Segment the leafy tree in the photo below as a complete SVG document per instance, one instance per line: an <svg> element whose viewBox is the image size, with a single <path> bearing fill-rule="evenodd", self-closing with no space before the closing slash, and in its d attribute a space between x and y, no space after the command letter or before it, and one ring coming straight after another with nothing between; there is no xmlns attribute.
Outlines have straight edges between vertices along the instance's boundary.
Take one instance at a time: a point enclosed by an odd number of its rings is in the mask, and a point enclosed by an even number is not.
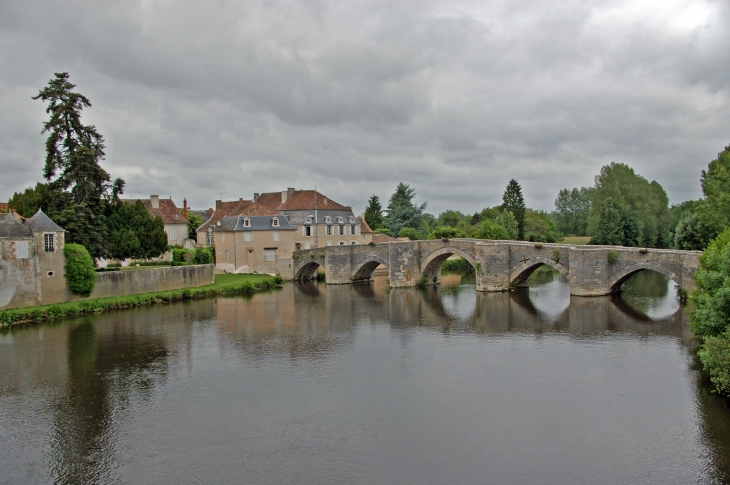
<svg viewBox="0 0 730 485"><path fill-rule="evenodd" d="M196 264L213 264L214 260L212 252L206 248L198 247L195 251L193 262Z"/></svg>
<svg viewBox="0 0 730 485"><path fill-rule="evenodd" d="M703 250L712 239L715 234L714 228L706 226L697 213L691 213L680 220L676 227L674 237L674 248L684 250Z"/></svg>
<svg viewBox="0 0 730 485"><path fill-rule="evenodd" d="M507 235L508 236L504 239L517 240L519 236L519 230L518 223L515 217L510 210L504 210L495 217L494 222L505 229Z"/></svg>
<svg viewBox="0 0 730 485"><path fill-rule="evenodd" d="M93 291L97 277L94 262L86 249L81 245L70 243L64 245L64 255L66 260L64 268L65 276L69 289L74 293L87 296Z"/></svg>
<svg viewBox="0 0 730 485"><path fill-rule="evenodd" d="M415 190L408 185L401 182L398 185L395 192L391 197L388 204L387 214L383 221L391 234L400 234L401 229L406 228L411 228L417 230L421 227L426 206L425 201L422 205L417 205L412 201L416 194Z"/></svg>
<svg viewBox="0 0 730 485"><path fill-rule="evenodd" d="M455 228L464 221L465 217L461 212L452 210L447 210L439 215L436 221L439 226L446 226L450 227Z"/></svg>
<svg viewBox="0 0 730 485"><path fill-rule="evenodd" d="M403 227L398 234L398 237L408 237L411 241L419 240L423 239L420 233L415 228L409 227Z"/></svg>
<svg viewBox="0 0 730 485"><path fill-rule="evenodd" d="M602 205L594 235L591 239L590 244L601 245L622 245L624 240L624 222L622 219L622 213L623 209L619 203L614 199L609 197Z"/></svg>
<svg viewBox="0 0 730 485"><path fill-rule="evenodd" d="M703 339L703 345L698 354L704 368L710 376L712 382L721 393L730 394L730 227L718 235L716 239L709 244L700 258L700 266L694 276L697 288L691 295L692 306L691 319L691 327L694 333Z"/></svg>
<svg viewBox="0 0 730 485"><path fill-rule="evenodd" d="M153 217L139 199L134 203L126 203L119 201L107 208L107 222L110 234L109 243L109 252L111 256L118 259L135 258L150 258L157 257L167 250L167 235L164 229L164 223L159 216Z"/></svg>
<svg viewBox="0 0 730 485"><path fill-rule="evenodd" d="M461 229L449 226L439 226L429 233L428 239L456 238L463 238L467 237L466 233Z"/></svg>
<svg viewBox="0 0 730 485"><path fill-rule="evenodd" d="M502 226L494 222L490 219L483 219L479 224L474 234L474 236L480 239L499 240L510 240L510 233Z"/></svg>
<svg viewBox="0 0 730 485"><path fill-rule="evenodd" d="M614 162L601 168L600 174L596 176L594 188L588 192L591 203L588 233L594 235L594 241L599 244L610 244L602 241L611 240L611 244L629 244L648 247L667 247L672 244L670 228L671 224L671 215L668 208L668 199L661 185L654 181L650 182L638 175L628 165ZM623 231L623 224L630 224L629 239L622 238L619 243L616 239L619 225ZM634 238L632 221L627 219L622 224L620 220L628 217L632 218L637 234ZM601 228L597 227L600 220L609 226ZM618 211L619 222L614 221L614 211ZM610 205L609 210L605 209Z"/></svg>
<svg viewBox="0 0 730 485"><path fill-rule="evenodd" d="M558 196L555 201L555 213L558 230L566 234L570 234L578 236L585 236L587 228L590 208L589 188L581 187L583 188L564 189L560 190Z"/></svg>
<svg viewBox="0 0 730 485"><path fill-rule="evenodd" d="M197 240L197 228L203 224L203 220L201 216L193 212L187 212L188 228L188 237L193 240Z"/></svg>
<svg viewBox="0 0 730 485"><path fill-rule="evenodd" d="M382 206L377 195L372 195L369 199L364 215L364 219L373 231L384 227L383 213Z"/></svg>
<svg viewBox="0 0 730 485"><path fill-rule="evenodd" d="M730 225L730 146L727 146L724 151L719 153L717 158L709 163L708 171L702 170L701 181L702 190L705 197L698 205L697 210L700 220L705 227L711 228L715 235Z"/></svg>
<svg viewBox="0 0 730 485"><path fill-rule="evenodd" d="M557 226L550 216L544 211L527 209L525 219L525 236L528 241L551 242L556 242L562 240L562 236L557 229Z"/></svg>
<svg viewBox="0 0 730 485"><path fill-rule="evenodd" d="M514 216L518 225L518 239L523 240L525 236L525 212L526 208L520 185L515 179L511 179L509 182L503 195L503 201L502 208L511 212Z"/></svg>
<svg viewBox="0 0 730 485"><path fill-rule="evenodd" d="M55 78L33 98L48 102L46 111L51 117L44 125L43 133L49 133L46 143L46 156L44 175L52 192L52 205L49 209L49 216L67 230L67 242L83 244L94 257L107 254L107 232L104 216L104 206L106 201L117 198L124 188L124 182L117 178L112 184L109 174L98 164L105 156L103 138L93 125L83 125L81 121L81 110L92 105L87 97L73 91L74 85L68 81L69 75L65 73L55 73Z"/></svg>
<svg viewBox="0 0 730 485"><path fill-rule="evenodd" d="M43 183L37 183L35 188L26 188L24 192L20 193L14 193L13 196L9 201L9 208L15 209L21 216L28 218L32 217L41 207L47 213L52 202L52 192L48 185Z"/></svg>

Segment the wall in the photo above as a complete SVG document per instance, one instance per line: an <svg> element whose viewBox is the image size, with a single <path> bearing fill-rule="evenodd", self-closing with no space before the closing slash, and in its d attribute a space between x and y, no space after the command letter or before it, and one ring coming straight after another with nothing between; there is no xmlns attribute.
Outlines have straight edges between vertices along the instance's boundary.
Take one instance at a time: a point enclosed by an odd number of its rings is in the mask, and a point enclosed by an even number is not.
<svg viewBox="0 0 730 485"><path fill-rule="evenodd" d="M281 272L290 273L292 264L292 253L294 246L294 235L296 231L290 230L279 230L279 241L273 241L273 231L267 230L265 231L215 231L214 236L216 253L215 258L217 269L233 273L254 273L281 274L285 279L289 279ZM265 248L276 248L276 261L265 261ZM252 241L245 241L244 232L250 232ZM226 259L226 250L228 255Z"/></svg>
<svg viewBox="0 0 730 485"><path fill-rule="evenodd" d="M37 304L37 280L38 262L34 256L33 243L32 237L9 240L4 238L0 240L2 255L0 262L0 309L18 308ZM30 256L26 259L15 259L15 244L19 241L24 241L28 243Z"/></svg>

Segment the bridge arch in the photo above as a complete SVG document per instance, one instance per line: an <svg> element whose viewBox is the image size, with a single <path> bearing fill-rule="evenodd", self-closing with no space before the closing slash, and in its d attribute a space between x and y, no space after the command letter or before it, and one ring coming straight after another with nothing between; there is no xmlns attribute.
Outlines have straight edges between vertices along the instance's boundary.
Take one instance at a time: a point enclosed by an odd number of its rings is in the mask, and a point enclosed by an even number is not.
<svg viewBox="0 0 730 485"><path fill-rule="evenodd" d="M525 284L530 275L540 266L544 264L558 271L567 279L569 279L569 271L565 266L552 259L543 257L532 257L515 268L510 274L509 278L510 286L519 286Z"/></svg>
<svg viewBox="0 0 730 485"><path fill-rule="evenodd" d="M320 265L320 262L316 260L306 260L308 261L303 261L297 265L294 271L294 280L301 281L311 280L316 279L318 269Z"/></svg>
<svg viewBox="0 0 730 485"><path fill-rule="evenodd" d="M389 262L377 255L367 255L358 262L355 266L351 277L352 281L369 281L374 270L380 265L389 266Z"/></svg>
<svg viewBox="0 0 730 485"><path fill-rule="evenodd" d="M619 292L623 283L631 276L643 270L651 270L657 272L666 276L675 282L679 286L681 286L681 278L673 272L656 263L648 262L641 262L622 268L609 278L608 285L612 292Z"/></svg>
<svg viewBox="0 0 730 485"><path fill-rule="evenodd" d="M453 255L459 256L468 261L473 268L477 270L478 264L472 256L460 249L452 247L446 247L435 250L426 257L421 265L421 278L425 278L434 282L444 261Z"/></svg>

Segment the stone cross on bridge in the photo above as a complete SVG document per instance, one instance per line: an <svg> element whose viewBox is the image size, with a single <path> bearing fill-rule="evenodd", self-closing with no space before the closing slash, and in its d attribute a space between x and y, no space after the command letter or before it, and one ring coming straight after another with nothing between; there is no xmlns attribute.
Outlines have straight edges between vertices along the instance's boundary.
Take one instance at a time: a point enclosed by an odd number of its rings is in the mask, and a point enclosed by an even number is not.
<svg viewBox="0 0 730 485"><path fill-rule="evenodd" d="M295 252L294 279L308 279L315 275L319 266L324 266L327 284L347 284L370 279L375 268L382 264L388 268L390 287L412 287L421 284L439 282L441 265L449 256L456 255L465 259L474 267L476 275L476 290L481 291L505 291L518 286L524 286L530 274L543 264L554 268L568 279L572 296L600 296L620 291L623 282L636 272L647 269L664 274L686 290L694 289L693 276L699 265L699 251L690 251L630 248L617 246L583 246L577 245L467 239L451 239L384 243L371 245L329 246L325 248Z"/></svg>

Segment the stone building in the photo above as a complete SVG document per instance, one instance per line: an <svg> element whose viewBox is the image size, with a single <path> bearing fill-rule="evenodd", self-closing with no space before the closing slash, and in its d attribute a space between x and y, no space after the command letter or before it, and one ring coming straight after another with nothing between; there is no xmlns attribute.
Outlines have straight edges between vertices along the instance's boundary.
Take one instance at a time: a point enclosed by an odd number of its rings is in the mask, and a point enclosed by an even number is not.
<svg viewBox="0 0 730 485"><path fill-rule="evenodd" d="M64 273L65 258L63 252L65 231L40 210L30 219L24 220L12 210L0 220L0 309L18 308L32 305L57 303L68 299Z"/></svg>

